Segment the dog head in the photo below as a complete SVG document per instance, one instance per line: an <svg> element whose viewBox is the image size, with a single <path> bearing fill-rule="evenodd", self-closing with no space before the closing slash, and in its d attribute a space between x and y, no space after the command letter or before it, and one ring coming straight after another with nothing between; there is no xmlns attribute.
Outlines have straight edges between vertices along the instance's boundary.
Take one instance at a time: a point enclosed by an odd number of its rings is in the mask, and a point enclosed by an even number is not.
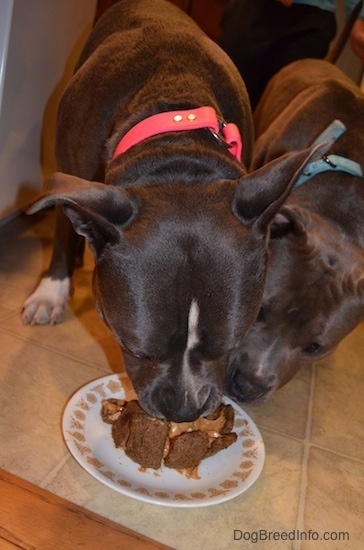
<svg viewBox="0 0 364 550"><path fill-rule="evenodd" d="M241 347L246 333L256 318L261 303L266 271L266 243L269 223L286 197L294 181L308 159L309 151L288 155L237 181L221 180L207 184L169 183L124 187L91 182L59 173L53 178L48 195L33 206L32 212L56 204L62 204L77 233L86 237L95 257L95 267L93 275L93 292L98 312L114 334L123 351L127 370L143 407L150 415L176 421L193 420L214 410L221 401L227 358L233 349Z"/></svg>
<svg viewBox="0 0 364 550"><path fill-rule="evenodd" d="M256 403L264 401L277 389L285 384L303 367L332 353L343 338L349 334L364 318L364 251L351 243L349 238L332 223L317 215L297 206L284 206L276 217L272 226L266 284L261 308L256 322L247 335L243 345L230 356L228 373L225 381L226 393L238 401Z"/></svg>

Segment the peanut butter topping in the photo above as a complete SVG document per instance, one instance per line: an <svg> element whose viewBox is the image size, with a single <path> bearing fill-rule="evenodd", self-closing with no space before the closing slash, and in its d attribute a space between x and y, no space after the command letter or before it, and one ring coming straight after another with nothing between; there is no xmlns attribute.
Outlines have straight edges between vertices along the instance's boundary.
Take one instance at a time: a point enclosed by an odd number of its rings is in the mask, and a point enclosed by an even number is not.
<svg viewBox="0 0 364 550"><path fill-rule="evenodd" d="M125 406L125 401L123 400L110 398L102 401L102 409L101 413L103 421L107 423L114 423L119 417L121 413Z"/></svg>
<svg viewBox="0 0 364 550"><path fill-rule="evenodd" d="M177 436L188 431L199 431L206 432L210 438L216 438L220 436L220 431L223 427L225 423L225 417L223 411L216 420L215 418L214 420L203 417L198 418L196 421L190 422L180 422L182 423L170 422L169 438L172 438Z"/></svg>

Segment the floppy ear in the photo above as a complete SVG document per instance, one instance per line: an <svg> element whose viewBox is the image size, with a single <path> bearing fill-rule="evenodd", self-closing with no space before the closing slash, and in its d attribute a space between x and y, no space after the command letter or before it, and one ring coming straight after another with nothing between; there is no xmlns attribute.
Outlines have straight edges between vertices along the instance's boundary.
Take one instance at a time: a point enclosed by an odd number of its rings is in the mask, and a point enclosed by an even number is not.
<svg viewBox="0 0 364 550"><path fill-rule="evenodd" d="M55 205L62 205L65 213L72 223L76 232L87 239L91 248L95 254L99 255L107 243L114 244L120 240L121 230L129 224L136 215L136 206L120 187L109 186L96 182L92 182L66 174L58 172L52 178L46 195L34 203L26 213L32 214Z"/></svg>
<svg viewBox="0 0 364 550"><path fill-rule="evenodd" d="M238 218L245 223L256 222L261 230L265 230L270 222L289 194L296 181L303 171L308 162L320 158L327 148L327 143L325 142L313 148L306 149L300 152L288 153L270 162L264 166L240 179L233 201L232 210Z"/></svg>

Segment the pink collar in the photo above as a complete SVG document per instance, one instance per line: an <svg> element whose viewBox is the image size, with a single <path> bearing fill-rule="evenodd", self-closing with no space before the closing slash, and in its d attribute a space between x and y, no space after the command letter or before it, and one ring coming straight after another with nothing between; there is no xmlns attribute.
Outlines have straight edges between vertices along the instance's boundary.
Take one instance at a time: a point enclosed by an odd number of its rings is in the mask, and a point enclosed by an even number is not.
<svg viewBox="0 0 364 550"><path fill-rule="evenodd" d="M191 130L203 128L209 129L216 139L228 147L229 152L240 161L242 152L242 140L237 126L233 123L226 123L217 117L215 110L211 107L206 106L195 109L163 112L149 117L138 123L133 127L122 137L115 150L113 157L114 158L145 139L166 132Z"/></svg>

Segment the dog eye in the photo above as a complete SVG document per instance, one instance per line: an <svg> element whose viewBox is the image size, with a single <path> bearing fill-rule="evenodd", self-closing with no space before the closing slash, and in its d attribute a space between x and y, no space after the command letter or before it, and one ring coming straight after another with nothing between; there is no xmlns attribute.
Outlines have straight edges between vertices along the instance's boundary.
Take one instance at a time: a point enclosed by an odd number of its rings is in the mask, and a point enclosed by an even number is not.
<svg viewBox="0 0 364 550"><path fill-rule="evenodd" d="M147 356L143 356L142 355L141 360L149 364L154 364L158 363L158 364L165 361L165 357L159 356L149 355Z"/></svg>
<svg viewBox="0 0 364 550"><path fill-rule="evenodd" d="M265 319L265 310L262 306L259 311L258 315L256 319L256 321L261 322L263 322Z"/></svg>
<svg viewBox="0 0 364 550"><path fill-rule="evenodd" d="M317 355L323 352L323 348L317 343L315 342L313 342L304 347L302 351L307 354L312 355Z"/></svg>

